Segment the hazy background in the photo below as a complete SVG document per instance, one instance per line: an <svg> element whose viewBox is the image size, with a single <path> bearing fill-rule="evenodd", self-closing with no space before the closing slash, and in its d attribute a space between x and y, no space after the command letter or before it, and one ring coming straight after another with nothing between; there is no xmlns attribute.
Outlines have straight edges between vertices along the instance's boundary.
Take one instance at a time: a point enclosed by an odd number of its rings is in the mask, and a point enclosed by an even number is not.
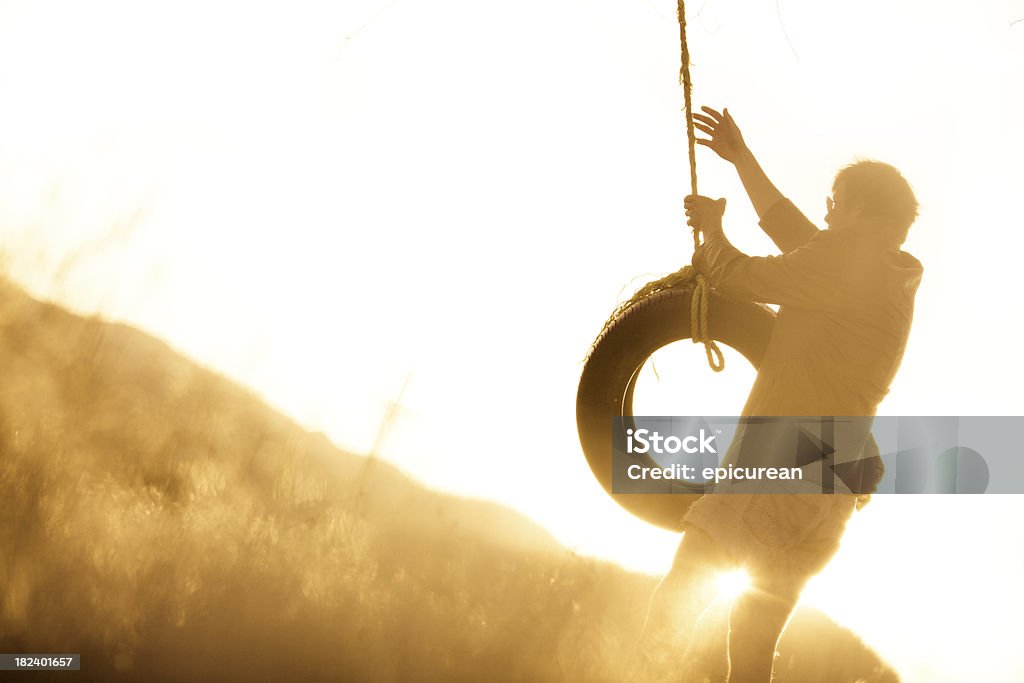
<svg viewBox="0 0 1024 683"><path fill-rule="evenodd" d="M201 362L244 383L304 425L357 452L371 449L390 403L407 386L381 455L430 486L503 502L527 513L573 549L656 574L667 568L677 539L627 516L604 495L585 466L575 434L574 394L582 357L612 306L645 279L688 263L691 244L680 211L687 184L674 5L656 1L394 2L183 2L0 2L0 244L6 274L36 293L80 311L139 325ZM1023 95L1024 2L690 2L690 39L696 102L728 106L769 173L792 199L819 223L835 169L858 157L876 157L900 167L917 189L923 213L906 246L926 267L904 367L881 411L888 414L1022 414L1016 314L1024 288L1020 277ZM837 559L803 598L858 633L910 680L1019 680L1024 667L1017 645L1024 508L1017 498L880 498L853 521ZM638 398L644 413L738 413L753 374L734 356L722 377L711 377L700 352L682 345L659 354L660 383L648 375ZM730 198L725 229L739 246L753 253L771 252L729 169L703 149L698 160L702 192Z"/></svg>

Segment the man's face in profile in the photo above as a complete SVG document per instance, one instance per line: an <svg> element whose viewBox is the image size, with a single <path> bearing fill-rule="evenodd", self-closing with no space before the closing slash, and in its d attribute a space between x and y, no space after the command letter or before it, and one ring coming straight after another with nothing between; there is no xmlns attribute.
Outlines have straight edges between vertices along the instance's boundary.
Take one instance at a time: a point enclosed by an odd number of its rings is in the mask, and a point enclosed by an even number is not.
<svg viewBox="0 0 1024 683"><path fill-rule="evenodd" d="M827 213L824 220L830 229L839 231L848 228L857 221L861 213L860 207L853 202L844 181L839 181L833 187L832 195L826 198Z"/></svg>

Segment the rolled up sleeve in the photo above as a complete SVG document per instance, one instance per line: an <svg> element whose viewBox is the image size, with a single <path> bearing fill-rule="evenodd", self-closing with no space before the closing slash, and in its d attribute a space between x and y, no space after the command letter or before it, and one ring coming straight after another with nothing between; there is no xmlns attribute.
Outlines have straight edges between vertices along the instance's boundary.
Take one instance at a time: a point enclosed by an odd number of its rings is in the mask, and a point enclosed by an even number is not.
<svg viewBox="0 0 1024 683"><path fill-rule="evenodd" d="M787 253L805 244L821 232L789 199L783 198L773 204L760 220L759 225L783 253Z"/></svg>

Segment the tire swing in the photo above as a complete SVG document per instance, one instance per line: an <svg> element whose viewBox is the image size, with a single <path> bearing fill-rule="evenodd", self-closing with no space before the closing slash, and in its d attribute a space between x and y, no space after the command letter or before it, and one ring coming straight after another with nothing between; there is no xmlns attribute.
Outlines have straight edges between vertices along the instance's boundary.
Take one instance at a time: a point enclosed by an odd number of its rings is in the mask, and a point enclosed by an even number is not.
<svg viewBox="0 0 1024 683"><path fill-rule="evenodd" d="M583 452L593 473L607 493L620 505L638 518L668 530L679 531L684 514L703 491L700 486L665 482L666 494L617 494L612 492L612 418L623 417L625 429L632 425L633 395L640 370L654 352L668 344L685 339L704 344L709 363L714 371L723 370L724 360L716 339L738 351L757 368L766 350L775 319L774 311L757 303L731 301L714 294L703 276L687 266L678 271L644 286L628 301L615 310L594 342L585 360L577 394L577 428ZM680 81L683 86L687 129L691 194L697 194L695 162L695 139L692 119L691 86L683 0L678 1L681 49ZM699 246L699 234L694 230L694 247Z"/></svg>
<svg viewBox="0 0 1024 683"><path fill-rule="evenodd" d="M666 488L676 492L661 494L612 494L612 418L623 417L627 428L632 426L633 395L640 369L655 351L676 341L694 338L691 330L690 315L695 287L682 285L669 287L640 298L613 317L595 341L585 361L577 393L577 428L583 452L593 473L607 493L621 506L642 520L672 531L679 531L682 518L692 503L702 495L700 488L666 482ZM770 308L755 303L731 301L712 293L709 303L710 338L722 342L740 353L757 368L768 345L776 315Z"/></svg>
<svg viewBox="0 0 1024 683"><path fill-rule="evenodd" d="M724 368L724 358L716 342L720 341L739 352L758 369L769 344L776 317L771 309L758 303L733 301L717 295L701 274L689 266L645 285L612 313L586 357L577 392L577 428L582 449L592 471L605 491L622 507L644 521L672 531L680 531L683 516L704 491L703 485L663 479L664 493L613 493L613 421L618 417L621 430L633 427L633 396L640 369L657 349L685 338L704 345L709 364L716 373ZM858 496L858 508L867 502L885 472L875 438L869 434L860 459L831 467L836 475ZM691 194L697 194L694 128L692 118L691 85L683 0L678 0L681 52L680 80L684 93ZM698 231L694 231L694 249L700 245ZM643 455L642 462L649 466L656 463Z"/></svg>

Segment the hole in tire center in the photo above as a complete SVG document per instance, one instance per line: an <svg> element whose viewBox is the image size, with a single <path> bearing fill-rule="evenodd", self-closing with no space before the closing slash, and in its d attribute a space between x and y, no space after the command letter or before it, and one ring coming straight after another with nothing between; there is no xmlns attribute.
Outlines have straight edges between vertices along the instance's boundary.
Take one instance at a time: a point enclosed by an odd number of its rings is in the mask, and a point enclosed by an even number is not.
<svg viewBox="0 0 1024 683"><path fill-rule="evenodd" d="M723 372L715 373L708 364L703 344L693 344L689 339L670 344L656 351L640 370L633 397L633 414L640 416L738 416L741 412L756 376L756 370L737 350L719 342L725 361Z"/></svg>

